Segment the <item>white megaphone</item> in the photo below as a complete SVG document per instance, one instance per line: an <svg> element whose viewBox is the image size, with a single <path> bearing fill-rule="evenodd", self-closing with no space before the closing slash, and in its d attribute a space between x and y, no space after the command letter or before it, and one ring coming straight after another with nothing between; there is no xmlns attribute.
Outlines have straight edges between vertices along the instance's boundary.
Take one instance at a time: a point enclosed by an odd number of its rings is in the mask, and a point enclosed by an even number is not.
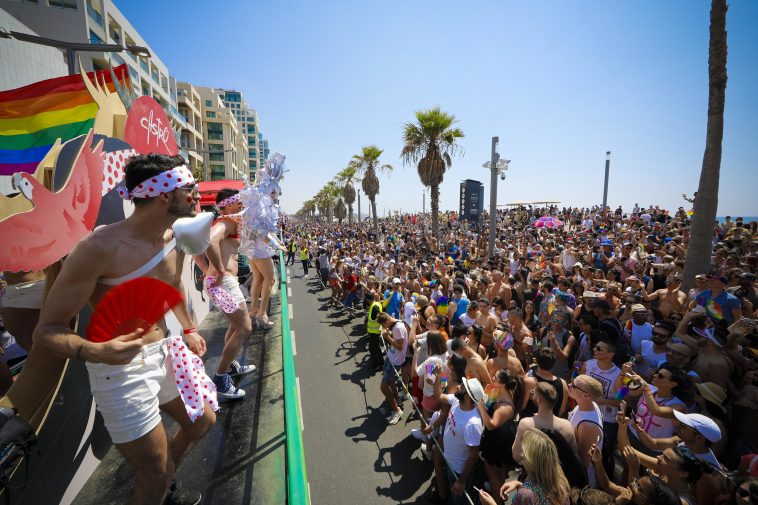
<svg viewBox="0 0 758 505"><path fill-rule="evenodd" d="M204 253L210 245L210 231L215 217L213 213L209 212L203 212L192 218L178 218L173 225L174 234L178 247L187 254L192 255L199 255Z"/></svg>

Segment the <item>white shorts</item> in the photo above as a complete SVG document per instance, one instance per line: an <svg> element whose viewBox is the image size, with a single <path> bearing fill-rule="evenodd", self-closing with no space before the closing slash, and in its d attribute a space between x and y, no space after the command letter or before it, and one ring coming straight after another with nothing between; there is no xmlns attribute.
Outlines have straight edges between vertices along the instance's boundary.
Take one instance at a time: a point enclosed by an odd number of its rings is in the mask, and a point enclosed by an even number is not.
<svg viewBox="0 0 758 505"><path fill-rule="evenodd" d="M228 275L224 275L220 284L222 288L228 292L232 297L237 304L246 303L245 298L240 288L237 276Z"/></svg>
<svg viewBox="0 0 758 505"><path fill-rule="evenodd" d="M8 285L5 290L2 302L2 307L7 308L42 309L46 279L39 279L41 280L25 282L13 285Z"/></svg>
<svg viewBox="0 0 758 505"><path fill-rule="evenodd" d="M128 365L113 365L86 362L92 394L113 442L117 444L121 444L136 440L148 433L161 422L159 407L180 396L165 339L145 346L141 351Z"/></svg>

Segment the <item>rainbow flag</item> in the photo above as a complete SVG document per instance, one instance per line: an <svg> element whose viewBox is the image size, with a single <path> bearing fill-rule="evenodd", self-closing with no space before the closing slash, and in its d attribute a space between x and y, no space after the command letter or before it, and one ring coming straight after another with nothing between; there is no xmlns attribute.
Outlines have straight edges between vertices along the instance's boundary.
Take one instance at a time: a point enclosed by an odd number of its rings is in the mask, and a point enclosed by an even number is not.
<svg viewBox="0 0 758 505"><path fill-rule="evenodd" d="M92 127L99 107L87 90L81 75L72 75L42 81L20 88L0 92L0 175L11 175L17 172L33 173L54 142L59 138L64 142L86 133ZM104 77L109 90L116 91L109 71L97 71L97 81L102 83ZM113 69L117 77L127 87L129 77L126 64ZM91 82L94 78L94 72L86 73Z"/></svg>

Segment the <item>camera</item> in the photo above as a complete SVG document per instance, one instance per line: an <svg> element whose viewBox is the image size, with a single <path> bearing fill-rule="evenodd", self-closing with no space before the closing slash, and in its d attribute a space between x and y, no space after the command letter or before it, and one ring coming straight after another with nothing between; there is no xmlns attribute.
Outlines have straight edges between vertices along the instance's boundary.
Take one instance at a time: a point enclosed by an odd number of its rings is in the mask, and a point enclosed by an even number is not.
<svg viewBox="0 0 758 505"><path fill-rule="evenodd" d="M506 179L506 175L505 172L501 172L500 175L500 179L504 181Z"/></svg>

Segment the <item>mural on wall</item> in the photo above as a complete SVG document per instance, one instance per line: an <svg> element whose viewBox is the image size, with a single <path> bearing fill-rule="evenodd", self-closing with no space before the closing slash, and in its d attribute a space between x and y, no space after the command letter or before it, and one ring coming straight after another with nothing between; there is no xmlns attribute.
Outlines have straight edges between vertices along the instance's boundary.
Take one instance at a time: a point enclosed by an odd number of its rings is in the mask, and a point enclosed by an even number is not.
<svg viewBox="0 0 758 505"><path fill-rule="evenodd" d="M133 154L155 152L174 155L179 153L173 125L160 105L150 97L134 98L126 64L113 69L80 74L51 79L13 90L0 92L0 175L11 176L17 194L0 196L0 261L0 268L9 284L45 270L53 281L56 265L84 238L97 227L122 220L132 213L132 204L119 198L116 187L123 178L125 164ZM46 482L46 486L28 486L21 492L11 493L11 503L70 503L111 445L90 395L86 372L82 364L53 356L34 346L12 387L0 401L0 418L4 408L15 410L39 438L37 448L44 456L28 458L28 475L17 471L13 479L24 479L19 483ZM183 273L184 295L198 326L208 313L208 304L193 280L191 258L187 257ZM76 331L85 336L90 312L86 307L79 316ZM24 312L27 325L16 331L30 333L36 323L36 311ZM172 334L182 334L178 321L170 313L166 320ZM0 468L0 486L13 472L14 468Z"/></svg>

